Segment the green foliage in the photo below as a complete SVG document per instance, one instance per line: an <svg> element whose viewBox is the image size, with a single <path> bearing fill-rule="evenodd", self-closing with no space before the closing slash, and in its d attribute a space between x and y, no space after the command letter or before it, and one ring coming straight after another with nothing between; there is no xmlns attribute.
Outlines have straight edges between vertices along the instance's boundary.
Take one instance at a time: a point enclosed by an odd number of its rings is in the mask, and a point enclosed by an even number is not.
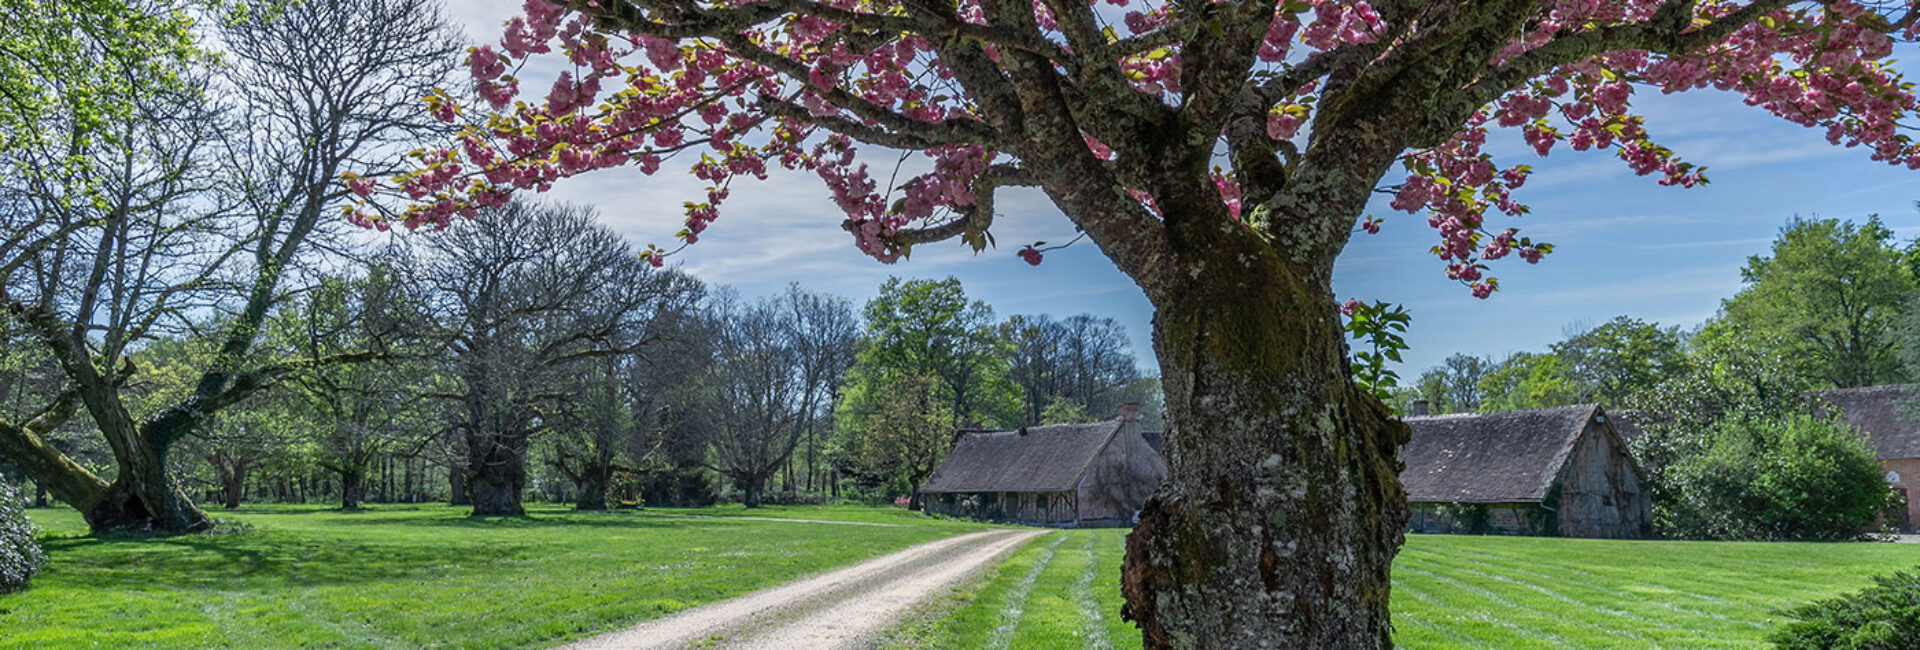
<svg viewBox="0 0 1920 650"><path fill-rule="evenodd" d="M1670 497L1658 517L1667 534L1687 538L1750 540L1836 540L1860 537L1892 498L1874 455L1857 432L1835 422L1803 414L1770 418L1724 420L1711 432L1702 453L1681 458L1664 473Z"/></svg>
<svg viewBox="0 0 1920 650"><path fill-rule="evenodd" d="M845 396L834 420L841 429L839 459L843 469L869 487L876 487L888 494L912 494L943 458L954 436L952 405L942 396L940 380L928 375L902 372L875 377L864 374L885 369L856 367Z"/></svg>
<svg viewBox="0 0 1920 650"><path fill-rule="evenodd" d="M640 484L640 495L648 507L707 507L718 502L719 496L711 476L698 466L662 469L649 473Z"/></svg>
<svg viewBox="0 0 1920 650"><path fill-rule="evenodd" d="M1559 355L1519 352L1508 357L1480 378L1477 388L1480 398L1477 411L1490 412L1547 408L1575 403L1576 390L1566 364Z"/></svg>
<svg viewBox="0 0 1920 650"><path fill-rule="evenodd" d="M1040 425L1082 423L1103 419L1090 414L1084 406L1067 398L1055 398L1048 403L1042 413Z"/></svg>
<svg viewBox="0 0 1920 650"><path fill-rule="evenodd" d="M1679 374L1665 378L1651 390L1639 392L1624 405L1626 414L1642 432L1629 443L1647 481L1652 499L1656 527L1664 531L1675 517L1678 497L1667 476L1668 469L1683 460L1706 454L1721 423L1758 421L1798 416L1813 416L1817 405L1805 395L1810 383L1780 352L1780 344L1757 335L1741 335L1711 324L1689 340L1689 362Z"/></svg>
<svg viewBox="0 0 1920 650"><path fill-rule="evenodd" d="M1790 221L1772 245L1770 256L1751 256L1741 274L1747 287L1723 304L1725 326L1732 330L1762 335L1781 342L1783 355L1795 360L1799 371L1823 387L1855 387L1897 382L1903 377L1898 364L1896 324L1901 309L1916 287L1915 278L1889 230L1873 215L1863 224L1831 219Z"/></svg>
<svg viewBox="0 0 1920 650"><path fill-rule="evenodd" d="M1573 383L1575 403L1621 404L1667 377L1682 372L1687 362L1677 327L1662 328L1655 324L1624 316L1619 316L1601 325L1576 334L1552 346L1552 352L1559 357Z"/></svg>
<svg viewBox="0 0 1920 650"><path fill-rule="evenodd" d="M1448 357L1441 365L1425 371L1417 382L1420 396L1428 401L1432 413L1472 412L1484 399L1479 387L1484 379L1494 368L1493 364L1485 358L1456 353Z"/></svg>
<svg viewBox="0 0 1920 650"><path fill-rule="evenodd" d="M1767 638L1778 647L1790 650L1910 650L1920 638L1920 569L1875 576L1873 585L1860 591L1833 598L1819 600L1782 612L1796 620L1780 626Z"/></svg>
<svg viewBox="0 0 1920 650"><path fill-rule="evenodd" d="M204 56L195 43L189 8L213 2L181 0L142 2L123 0L0 0L0 16L6 16L6 29L0 36L0 116L0 154L71 138L71 144L83 144L105 132L109 124L133 115L136 97L184 88L183 71L188 63Z"/></svg>
<svg viewBox="0 0 1920 650"><path fill-rule="evenodd" d="M925 375L938 379L941 396L950 403L955 422L1007 427L1017 421L1018 400L1008 377L1008 345L995 325L992 308L985 303L968 299L958 279L950 277L943 280L902 280L896 277L883 282L878 295L864 306L867 329L854 367L860 376L879 379L902 373Z"/></svg>
<svg viewBox="0 0 1920 650"><path fill-rule="evenodd" d="M37 538L38 530L25 514L25 500L21 489L0 478L0 595L22 589L46 561L46 557Z"/></svg>
<svg viewBox="0 0 1920 650"><path fill-rule="evenodd" d="M1392 399L1392 389L1398 385L1399 379L1397 372L1387 367L1387 362L1400 363L1402 352L1408 348L1403 336L1411 322L1411 315L1403 307L1379 301L1370 304L1351 300L1347 305L1348 315L1343 328L1350 339L1364 343L1368 349L1351 352L1350 372L1356 384L1384 401Z"/></svg>

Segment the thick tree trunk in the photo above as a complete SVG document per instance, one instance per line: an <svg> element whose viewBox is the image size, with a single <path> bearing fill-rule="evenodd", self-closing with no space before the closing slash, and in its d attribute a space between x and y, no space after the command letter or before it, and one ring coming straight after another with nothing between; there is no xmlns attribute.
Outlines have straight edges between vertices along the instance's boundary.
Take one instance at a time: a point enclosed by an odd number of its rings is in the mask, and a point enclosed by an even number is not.
<svg viewBox="0 0 1920 650"><path fill-rule="evenodd" d="M341 499L342 509L351 510L359 509L364 495L364 481L365 473L364 469L356 467L340 472L341 480Z"/></svg>
<svg viewBox="0 0 1920 650"><path fill-rule="evenodd" d="M129 532L175 534L197 532L211 528L212 520L182 492L167 469L164 450L151 442L155 435L144 432L129 437L131 443L118 452L119 474L98 504L82 512L93 532L125 531Z"/></svg>
<svg viewBox="0 0 1920 650"><path fill-rule="evenodd" d="M222 485L223 507L228 510L237 509L240 505L243 496L245 477L245 473L241 471L222 471Z"/></svg>
<svg viewBox="0 0 1920 650"><path fill-rule="evenodd" d="M482 516L523 515L522 494L525 484L524 448L526 438L524 434L512 435L496 434L491 441L469 441L471 464L469 468L471 479L469 485L474 515Z"/></svg>
<svg viewBox="0 0 1920 650"><path fill-rule="evenodd" d="M611 476L611 468L590 468L582 476L577 485L578 489L576 504L576 509L597 511L606 510L608 506L608 486Z"/></svg>
<svg viewBox="0 0 1920 650"><path fill-rule="evenodd" d="M765 477L755 475L748 477L745 482L744 491L744 507L749 508L757 508L761 507L761 494L765 481Z"/></svg>
<svg viewBox="0 0 1920 650"><path fill-rule="evenodd" d="M1162 368L1170 427L1169 482L1147 502L1128 541L1123 573L1124 615L1142 627L1147 648L1386 648L1392 645L1388 612L1389 567L1402 540L1408 511L1398 477L1397 447L1405 441L1406 426L1391 419L1383 405L1351 384L1339 315L1323 275L1269 253L1234 257L1216 251L1188 282L1156 303L1155 342Z"/></svg>

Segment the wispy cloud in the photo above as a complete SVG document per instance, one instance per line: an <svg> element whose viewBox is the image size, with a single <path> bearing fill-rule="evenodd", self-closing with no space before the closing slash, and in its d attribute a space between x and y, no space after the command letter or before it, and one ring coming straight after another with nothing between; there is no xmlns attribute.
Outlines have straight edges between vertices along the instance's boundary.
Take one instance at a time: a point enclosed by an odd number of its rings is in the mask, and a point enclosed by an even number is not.
<svg viewBox="0 0 1920 650"><path fill-rule="evenodd" d="M1758 238L1748 238L1692 241L1687 241L1639 246L1640 250L1672 250L1729 246L1749 246L1757 244L1765 244L1771 242L1773 238L1765 237Z"/></svg>

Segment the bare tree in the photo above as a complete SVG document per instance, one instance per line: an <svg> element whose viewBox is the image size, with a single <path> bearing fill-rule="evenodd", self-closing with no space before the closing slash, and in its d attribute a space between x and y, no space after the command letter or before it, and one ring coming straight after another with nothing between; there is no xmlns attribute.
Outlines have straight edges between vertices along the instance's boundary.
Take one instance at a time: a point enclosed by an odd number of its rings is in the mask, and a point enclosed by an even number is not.
<svg viewBox="0 0 1920 650"><path fill-rule="evenodd" d="M830 419L840 394L838 389L854 362L854 353L861 326L850 302L840 297L806 292L796 284L790 284L780 303L788 314L790 327L795 330L798 362L803 390L801 407L806 447L806 488L815 489L821 458L821 431Z"/></svg>
<svg viewBox="0 0 1920 650"><path fill-rule="evenodd" d="M1028 425L1042 424L1042 415L1050 405L1067 405L1092 417L1111 417L1121 403L1134 399L1128 388L1140 377L1124 328L1113 319L1081 314L1057 321L1045 315L1016 315L1001 325L1001 330L1013 349L1009 376L1021 393L1024 423Z"/></svg>
<svg viewBox="0 0 1920 650"><path fill-rule="evenodd" d="M719 301L714 308L718 331L713 351L711 410L717 428L712 443L712 468L735 481L742 489L747 507L760 507L767 481L788 461L802 439L831 405L831 396L851 359L856 330L850 304L843 300L810 294L792 287L783 297L744 303L732 298Z"/></svg>
<svg viewBox="0 0 1920 650"><path fill-rule="evenodd" d="M579 207L515 203L481 216L472 222L425 239L407 264L413 282L428 289L428 307L445 330L456 386L444 396L459 402L458 426L467 455L463 473L476 515L516 515L521 513L529 438L558 422L557 402L569 395L567 379L580 371L580 364L597 358L628 355L658 339L645 328L650 317L674 293L666 288L685 281L676 272L652 270L615 232L598 224L592 211Z"/></svg>
<svg viewBox="0 0 1920 650"><path fill-rule="evenodd" d="M548 464L574 483L577 510L605 510L616 472L640 475L662 441L663 422L660 412L671 396L653 394L665 382L678 381L678 375L654 365L684 354L691 347L676 338L703 296L704 286L695 279L678 273L656 272L661 279L638 336L647 346L630 354L614 355L578 362L568 376L569 390L557 400L555 434L548 450Z"/></svg>

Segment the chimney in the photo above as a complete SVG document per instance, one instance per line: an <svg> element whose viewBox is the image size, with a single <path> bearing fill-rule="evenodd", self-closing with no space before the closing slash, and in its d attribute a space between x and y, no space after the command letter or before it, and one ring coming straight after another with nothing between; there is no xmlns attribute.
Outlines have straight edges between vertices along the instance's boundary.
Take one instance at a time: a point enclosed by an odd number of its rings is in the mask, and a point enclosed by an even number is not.
<svg viewBox="0 0 1920 650"><path fill-rule="evenodd" d="M1140 404L1137 402L1128 402L1120 405L1119 410L1119 418L1123 421L1132 421L1140 419Z"/></svg>
<svg viewBox="0 0 1920 650"><path fill-rule="evenodd" d="M1417 399L1413 401L1411 409L1411 415L1416 417L1429 415L1429 402L1424 399Z"/></svg>

